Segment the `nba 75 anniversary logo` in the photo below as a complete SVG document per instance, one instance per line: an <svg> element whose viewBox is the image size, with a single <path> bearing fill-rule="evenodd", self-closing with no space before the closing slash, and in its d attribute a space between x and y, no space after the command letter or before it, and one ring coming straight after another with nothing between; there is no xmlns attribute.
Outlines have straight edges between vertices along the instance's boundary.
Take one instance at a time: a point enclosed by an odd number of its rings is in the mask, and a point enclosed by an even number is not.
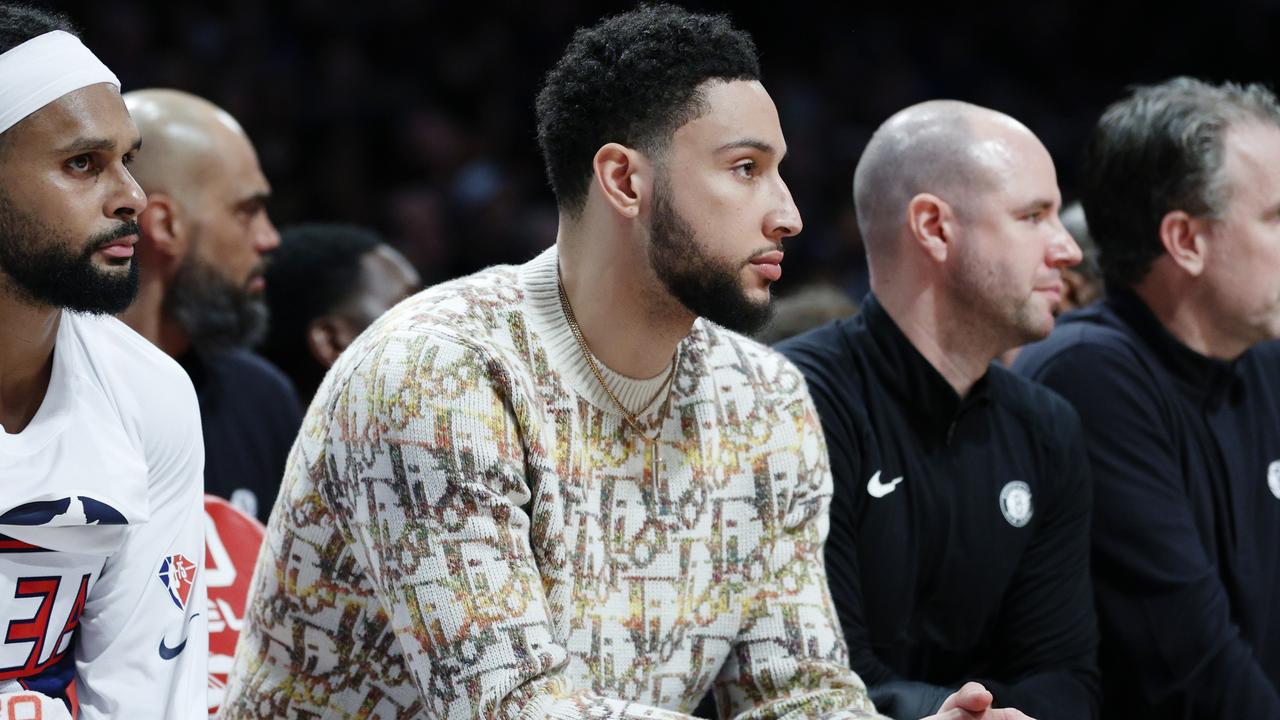
<svg viewBox="0 0 1280 720"><path fill-rule="evenodd" d="M185 610L195 578L197 565L180 554L176 554L163 559L158 574L158 579L167 589L172 600L179 610Z"/></svg>

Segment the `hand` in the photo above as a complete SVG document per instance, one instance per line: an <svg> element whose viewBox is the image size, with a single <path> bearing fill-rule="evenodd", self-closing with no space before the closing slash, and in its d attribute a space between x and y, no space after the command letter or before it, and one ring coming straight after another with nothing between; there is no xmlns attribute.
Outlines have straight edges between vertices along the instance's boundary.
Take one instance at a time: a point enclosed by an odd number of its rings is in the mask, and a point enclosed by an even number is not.
<svg viewBox="0 0 1280 720"><path fill-rule="evenodd" d="M922 720L1033 720L1020 711L1010 708L992 708L993 695L977 682L968 682L958 691L949 696L936 713Z"/></svg>

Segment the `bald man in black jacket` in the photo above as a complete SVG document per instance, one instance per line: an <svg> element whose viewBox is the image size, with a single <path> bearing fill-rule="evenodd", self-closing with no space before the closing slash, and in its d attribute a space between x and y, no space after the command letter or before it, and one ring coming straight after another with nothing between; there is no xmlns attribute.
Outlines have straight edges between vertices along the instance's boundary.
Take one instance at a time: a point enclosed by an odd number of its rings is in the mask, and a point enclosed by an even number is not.
<svg viewBox="0 0 1280 720"><path fill-rule="evenodd" d="M1030 130L1007 116L960 102L931 102L909 108L889 119L874 135L855 173L855 201L868 254L872 290L860 316L817 329L779 346L805 374L828 440L835 486L826 556L829 580L856 672L867 682L879 711L899 719L930 713L962 682L976 679L993 692L996 706L1012 706L1043 720L1092 718L1097 714L1096 626L1088 570L1089 477L1078 416L1063 399L991 363L1007 349L1048 335L1062 291L1061 268L1080 262L1080 251L1057 217L1060 200L1052 159Z"/></svg>

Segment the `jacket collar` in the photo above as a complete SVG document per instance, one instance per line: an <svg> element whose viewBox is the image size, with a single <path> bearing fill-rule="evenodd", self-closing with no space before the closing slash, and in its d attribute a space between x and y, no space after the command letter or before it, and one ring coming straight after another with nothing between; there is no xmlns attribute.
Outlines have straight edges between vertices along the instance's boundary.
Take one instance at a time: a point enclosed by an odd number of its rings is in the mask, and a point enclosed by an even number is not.
<svg viewBox="0 0 1280 720"><path fill-rule="evenodd" d="M1157 360L1191 396L1203 402L1226 388L1235 375L1235 361L1226 361L1202 355L1184 344L1169 331L1139 296L1127 289L1110 290L1105 305L1150 348Z"/></svg>
<svg viewBox="0 0 1280 720"><path fill-rule="evenodd" d="M869 358L876 377L898 401L912 424L923 437L945 441L955 421L966 409L989 401L989 370L974 384L967 396L962 399L945 378L914 346L887 311L873 295L867 295L860 313L871 340Z"/></svg>

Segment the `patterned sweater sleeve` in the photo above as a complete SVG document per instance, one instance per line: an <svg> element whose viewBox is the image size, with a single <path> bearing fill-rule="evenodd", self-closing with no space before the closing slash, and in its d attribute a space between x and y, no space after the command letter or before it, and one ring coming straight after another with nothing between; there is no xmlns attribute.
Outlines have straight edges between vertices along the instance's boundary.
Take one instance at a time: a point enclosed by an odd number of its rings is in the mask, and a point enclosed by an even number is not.
<svg viewBox="0 0 1280 720"><path fill-rule="evenodd" d="M510 379L501 365L464 340L407 334L392 335L369 351L336 396L325 441L325 494L349 543L365 568L404 652L406 663L431 718L553 718L564 719L683 718L687 716L594 695L568 681L568 654L553 635L541 578L530 545L530 520L523 508L531 497L525 478L523 438L510 395Z"/></svg>
<svg viewBox="0 0 1280 720"><path fill-rule="evenodd" d="M722 715L744 720L881 718L868 696L864 683L849 667L847 652L828 588L823 559L823 547L828 531L832 482L825 442L812 402L803 391L780 410L785 428L780 432L795 439L794 467L755 467L758 495L779 498L776 507L760 508L766 535L761 544L761 578L747 598L742 632L716 682L717 703ZM794 488L777 488L779 478L795 478Z"/></svg>

